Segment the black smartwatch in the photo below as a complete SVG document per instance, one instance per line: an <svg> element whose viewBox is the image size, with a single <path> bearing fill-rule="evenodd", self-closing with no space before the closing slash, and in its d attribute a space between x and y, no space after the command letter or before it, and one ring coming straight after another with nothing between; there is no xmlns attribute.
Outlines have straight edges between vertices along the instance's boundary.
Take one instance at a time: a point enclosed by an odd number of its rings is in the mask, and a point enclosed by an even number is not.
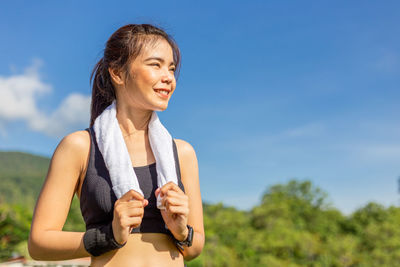
<svg viewBox="0 0 400 267"><path fill-rule="evenodd" d="M174 242L177 247L181 250L184 251L184 247L182 246L190 247L192 245L193 237L193 228L191 226L187 225L188 230L188 234L187 238L183 241L178 241L178 240L174 238Z"/></svg>

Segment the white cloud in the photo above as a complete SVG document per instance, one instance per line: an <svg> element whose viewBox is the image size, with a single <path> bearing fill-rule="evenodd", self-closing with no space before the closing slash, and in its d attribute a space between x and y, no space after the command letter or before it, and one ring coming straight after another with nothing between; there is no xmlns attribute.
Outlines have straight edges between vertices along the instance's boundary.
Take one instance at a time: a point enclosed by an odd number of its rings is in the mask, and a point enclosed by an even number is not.
<svg viewBox="0 0 400 267"><path fill-rule="evenodd" d="M51 136L61 136L68 132L70 132L88 125L89 120L90 102L90 97L75 93L73 93L63 100L59 107L50 115L46 116L40 116L32 118L28 123L31 129L41 132L43 132Z"/></svg>
<svg viewBox="0 0 400 267"><path fill-rule="evenodd" d="M51 86L41 81L38 70L43 62L39 60L35 60L31 66L25 69L24 74L17 74L6 77L0 75L0 125L12 121L18 120L23 121L27 124L29 128L35 131L44 133L50 136L57 137L64 135L68 132L87 126L89 122L90 100L90 96L86 96L78 93L73 93L66 97L55 111L50 114L41 111L38 106L38 97L52 92ZM3 125L3 135L5 134Z"/></svg>
<svg viewBox="0 0 400 267"><path fill-rule="evenodd" d="M40 66L40 61L35 61L33 65L25 70L24 74L10 76L10 77L0 77L0 118L7 120L24 119L37 115L38 111L36 104L36 99L39 95L47 93L51 91L51 87L40 80L37 71Z"/></svg>

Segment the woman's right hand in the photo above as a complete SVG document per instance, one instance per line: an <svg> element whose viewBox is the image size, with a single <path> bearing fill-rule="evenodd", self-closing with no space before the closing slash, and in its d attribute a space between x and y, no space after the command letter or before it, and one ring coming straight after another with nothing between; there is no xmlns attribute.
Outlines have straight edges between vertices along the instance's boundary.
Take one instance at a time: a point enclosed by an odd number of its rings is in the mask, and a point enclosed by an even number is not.
<svg viewBox="0 0 400 267"><path fill-rule="evenodd" d="M124 194L121 198L116 201L114 205L114 214L112 223L112 227L115 240L120 244L124 244L128 239L131 229L138 227L141 223L144 212L144 207L148 205L148 201L139 193L133 190L129 190L128 192Z"/></svg>

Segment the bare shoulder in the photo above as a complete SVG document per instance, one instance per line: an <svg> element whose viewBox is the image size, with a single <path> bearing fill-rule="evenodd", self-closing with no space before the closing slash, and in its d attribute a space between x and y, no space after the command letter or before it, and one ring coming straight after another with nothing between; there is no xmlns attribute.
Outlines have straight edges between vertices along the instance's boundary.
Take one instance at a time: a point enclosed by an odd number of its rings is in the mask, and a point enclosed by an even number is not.
<svg viewBox="0 0 400 267"><path fill-rule="evenodd" d="M58 171L66 168L73 168L76 172L81 172L85 167L90 150L90 135L87 131L84 130L71 133L67 135L61 140L56 149L53 155L52 160L52 167L55 167Z"/></svg>
<svg viewBox="0 0 400 267"><path fill-rule="evenodd" d="M183 140L179 139L174 139L177 147L179 162L181 174L181 178L182 182L187 190L187 192L189 187L198 187L198 163L195 151L191 144Z"/></svg>
<svg viewBox="0 0 400 267"><path fill-rule="evenodd" d="M58 146L59 147L63 149L69 149L76 152L82 152L87 151L88 148L90 148L90 135L87 130L83 130L81 131L77 131L69 134L64 137L61 141Z"/></svg>
<svg viewBox="0 0 400 267"><path fill-rule="evenodd" d="M196 154L194 149L192 145L186 141L185 141L181 139L174 139L175 143L176 143L179 159L186 160L196 160Z"/></svg>

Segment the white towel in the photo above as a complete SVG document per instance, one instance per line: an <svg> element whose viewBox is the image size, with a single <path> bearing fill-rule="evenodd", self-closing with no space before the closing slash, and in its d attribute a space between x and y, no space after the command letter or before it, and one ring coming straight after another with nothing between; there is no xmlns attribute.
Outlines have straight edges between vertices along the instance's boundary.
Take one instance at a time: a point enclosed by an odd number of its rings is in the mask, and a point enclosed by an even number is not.
<svg viewBox="0 0 400 267"><path fill-rule="evenodd" d="M97 143L100 151L104 159L107 168L109 172L113 191L118 199L131 189L136 191L143 195L138 182L137 177L134 171L130 157L116 116L116 101L114 100L111 105L106 108L96 119L93 126L95 133ZM155 111L154 110L148 125L148 132L150 145L156 160L156 165L158 188L171 181L178 185L173 148L173 141L171 136L167 130L161 123ZM157 200L157 208L162 209L160 194Z"/></svg>

